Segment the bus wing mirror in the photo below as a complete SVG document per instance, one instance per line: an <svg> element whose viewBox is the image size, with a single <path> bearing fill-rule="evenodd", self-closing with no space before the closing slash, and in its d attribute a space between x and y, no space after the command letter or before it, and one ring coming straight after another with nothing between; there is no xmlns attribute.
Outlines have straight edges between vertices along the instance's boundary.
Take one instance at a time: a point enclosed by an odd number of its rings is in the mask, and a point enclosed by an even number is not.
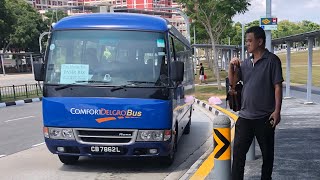
<svg viewBox="0 0 320 180"><path fill-rule="evenodd" d="M172 81L178 82L182 82L184 77L184 64L183 62L175 61L171 63L171 77Z"/></svg>
<svg viewBox="0 0 320 180"><path fill-rule="evenodd" d="M34 66L34 76L36 81L43 81L44 79L44 64L42 63L34 63L33 68Z"/></svg>

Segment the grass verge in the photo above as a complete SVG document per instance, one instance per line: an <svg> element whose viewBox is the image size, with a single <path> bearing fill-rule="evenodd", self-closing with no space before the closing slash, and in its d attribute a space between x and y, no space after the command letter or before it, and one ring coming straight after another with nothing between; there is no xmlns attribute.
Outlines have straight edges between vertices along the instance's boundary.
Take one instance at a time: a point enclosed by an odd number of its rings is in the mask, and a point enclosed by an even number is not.
<svg viewBox="0 0 320 180"><path fill-rule="evenodd" d="M6 102L10 102L18 100L22 100L26 99L37 98L42 97L42 93L39 89L38 94L38 96L36 91L30 91L29 90L28 95L27 97L24 92L24 94L17 93L16 96L16 97L15 99L13 94L8 94L1 96L0 101L0 103Z"/></svg>
<svg viewBox="0 0 320 180"><path fill-rule="evenodd" d="M226 98L226 91L225 87L222 87L221 91L220 89L219 91L217 86L208 85L206 86L196 86L195 89L195 97L200 100L207 101L208 101L209 98L213 96L218 97L222 100Z"/></svg>
<svg viewBox="0 0 320 180"><path fill-rule="evenodd" d="M291 83L298 84L305 84L307 83L308 73L308 51L302 51L298 52L292 52L291 57L290 79ZM320 50L315 50L314 52L313 50L312 77L312 85L315 86L320 87ZM282 54L278 54L279 58L281 59L284 79L286 78L286 53Z"/></svg>

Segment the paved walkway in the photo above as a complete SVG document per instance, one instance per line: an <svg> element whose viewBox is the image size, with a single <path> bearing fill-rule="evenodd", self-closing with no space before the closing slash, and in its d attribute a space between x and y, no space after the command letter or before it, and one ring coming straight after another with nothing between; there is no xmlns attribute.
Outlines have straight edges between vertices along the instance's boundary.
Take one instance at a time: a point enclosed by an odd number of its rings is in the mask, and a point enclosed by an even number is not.
<svg viewBox="0 0 320 180"><path fill-rule="evenodd" d="M303 99L283 99L282 111L281 115L282 119L280 124L276 127L275 156L273 176L273 180L318 180L320 176L320 150L320 104L305 105ZM245 180L260 180L260 174L262 162L261 152L257 142L256 145L256 159L252 161L247 161L245 169ZM200 166L197 172L199 172L211 166L210 165ZM206 179L210 180L213 179L213 170L207 175Z"/></svg>
<svg viewBox="0 0 320 180"><path fill-rule="evenodd" d="M276 130L275 157L273 179L276 180L317 180L320 176L320 124L320 104L308 105L304 105L302 100L296 99L288 99L283 101L282 120ZM247 162L245 170L245 179L256 180L260 179L260 172L262 161L260 150L256 142L256 160Z"/></svg>
<svg viewBox="0 0 320 180"><path fill-rule="evenodd" d="M6 86L19 85L29 84L33 84L37 83L34 79L34 75L30 73L26 74L6 74L5 76L1 74L0 75L0 87Z"/></svg>

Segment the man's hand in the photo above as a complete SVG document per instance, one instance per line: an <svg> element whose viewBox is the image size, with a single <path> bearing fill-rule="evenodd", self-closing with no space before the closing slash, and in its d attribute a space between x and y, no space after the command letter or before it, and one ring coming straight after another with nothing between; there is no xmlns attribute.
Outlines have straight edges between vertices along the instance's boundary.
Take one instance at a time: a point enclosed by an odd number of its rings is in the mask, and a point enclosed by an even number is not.
<svg viewBox="0 0 320 180"><path fill-rule="evenodd" d="M237 66L239 67L240 65L240 59L236 57L235 57L231 59L230 64L232 67Z"/></svg>
<svg viewBox="0 0 320 180"><path fill-rule="evenodd" d="M275 111L270 115L269 119L273 119L272 126L273 128L280 123L281 119L280 112Z"/></svg>
<svg viewBox="0 0 320 180"><path fill-rule="evenodd" d="M230 89L232 90L236 89L235 88L236 83L239 81L239 78L235 68L236 66L239 67L240 67L240 62L239 58L235 57L231 59L228 72L228 76L230 85ZM235 92L231 92L232 96L234 93Z"/></svg>

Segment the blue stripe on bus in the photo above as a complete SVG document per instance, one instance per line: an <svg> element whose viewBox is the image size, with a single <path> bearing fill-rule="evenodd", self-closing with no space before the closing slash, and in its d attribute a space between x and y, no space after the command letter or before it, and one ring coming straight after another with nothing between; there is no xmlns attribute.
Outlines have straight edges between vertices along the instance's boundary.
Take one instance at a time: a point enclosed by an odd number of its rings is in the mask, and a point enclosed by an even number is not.
<svg viewBox="0 0 320 180"><path fill-rule="evenodd" d="M51 127L67 127L90 128L106 128L113 129L111 128L132 129L171 129L172 117L172 102L168 100L145 99L131 98L124 98L78 97L47 97L43 99L43 116L44 126Z"/></svg>

